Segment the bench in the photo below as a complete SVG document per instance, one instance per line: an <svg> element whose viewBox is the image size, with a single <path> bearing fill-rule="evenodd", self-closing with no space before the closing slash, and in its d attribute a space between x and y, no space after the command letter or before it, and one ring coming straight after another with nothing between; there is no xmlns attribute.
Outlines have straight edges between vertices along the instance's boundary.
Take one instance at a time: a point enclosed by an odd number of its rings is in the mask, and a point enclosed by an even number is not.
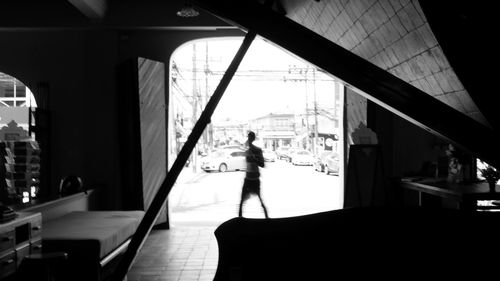
<svg viewBox="0 0 500 281"><path fill-rule="evenodd" d="M83 280L92 281L105 280L110 274L117 263L122 253L126 250L131 237L135 232L144 214L144 211L74 211L60 217L45 222L42 233L43 253L58 252L66 252L68 255L67 263L60 269L63 276L67 276L67 280Z"/></svg>

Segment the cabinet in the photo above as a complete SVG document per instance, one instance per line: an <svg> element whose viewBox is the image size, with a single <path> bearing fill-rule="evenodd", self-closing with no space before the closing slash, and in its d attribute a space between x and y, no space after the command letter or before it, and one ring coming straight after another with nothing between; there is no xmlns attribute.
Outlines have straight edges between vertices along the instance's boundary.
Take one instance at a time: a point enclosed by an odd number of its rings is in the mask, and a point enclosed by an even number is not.
<svg viewBox="0 0 500 281"><path fill-rule="evenodd" d="M14 204L30 202L32 198L36 197L39 185L40 167L40 149L38 143L32 140L21 140L19 141L6 141L0 142L0 174L1 178L6 179L0 185L3 190L1 197L6 197L1 200L7 204Z"/></svg>
<svg viewBox="0 0 500 281"><path fill-rule="evenodd" d="M0 223L0 279L4 278L12 274L16 271L24 257L30 254L41 252L41 241L42 219L41 213L29 213L19 212L16 219L4 223Z"/></svg>

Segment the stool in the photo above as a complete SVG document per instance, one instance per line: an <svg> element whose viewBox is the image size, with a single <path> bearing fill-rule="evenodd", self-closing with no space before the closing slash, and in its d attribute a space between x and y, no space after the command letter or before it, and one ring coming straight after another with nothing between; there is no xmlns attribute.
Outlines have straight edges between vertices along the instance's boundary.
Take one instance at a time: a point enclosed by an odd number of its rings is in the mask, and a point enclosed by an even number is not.
<svg viewBox="0 0 500 281"><path fill-rule="evenodd" d="M64 264L68 257L67 253L63 252L51 252L47 253L40 253L28 255L24 257L22 261L17 274L18 276L18 280L47 281L52 281L65 280L58 275L58 268L64 267Z"/></svg>

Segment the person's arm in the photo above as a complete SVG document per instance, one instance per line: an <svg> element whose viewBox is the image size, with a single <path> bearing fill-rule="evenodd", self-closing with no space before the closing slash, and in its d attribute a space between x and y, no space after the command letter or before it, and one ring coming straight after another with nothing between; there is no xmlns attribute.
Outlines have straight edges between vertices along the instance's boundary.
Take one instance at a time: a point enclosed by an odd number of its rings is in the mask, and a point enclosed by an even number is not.
<svg viewBox="0 0 500 281"><path fill-rule="evenodd" d="M258 152L256 154L256 161L258 165L258 166L263 167L265 166L264 162L263 153L261 149L258 149Z"/></svg>

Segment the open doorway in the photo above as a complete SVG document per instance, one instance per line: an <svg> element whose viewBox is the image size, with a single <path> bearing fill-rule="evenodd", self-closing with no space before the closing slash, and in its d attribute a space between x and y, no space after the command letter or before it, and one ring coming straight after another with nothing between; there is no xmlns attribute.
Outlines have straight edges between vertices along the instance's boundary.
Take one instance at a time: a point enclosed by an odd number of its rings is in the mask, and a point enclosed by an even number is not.
<svg viewBox="0 0 500 281"><path fill-rule="evenodd" d="M36 102L30 89L23 83L16 78L0 71L0 205L20 205L29 203L38 197L40 189L40 148L34 134L33 129L35 125L35 120L34 115L36 107Z"/></svg>
<svg viewBox="0 0 500 281"><path fill-rule="evenodd" d="M261 171L261 193L271 218L297 216L342 208L343 190L342 175L343 151L342 134L343 86L339 80L276 46L257 38L253 43L226 91L211 120L169 196L170 218L172 226L217 225L238 215L238 208L246 166L244 154L247 131L256 132L257 140L253 143L264 150L265 166ZM172 55L171 68L169 110L169 157L173 160L182 147L243 39L239 37L193 41L182 46ZM245 204L242 216L256 218L264 217L258 198L251 198Z"/></svg>
<svg viewBox="0 0 500 281"><path fill-rule="evenodd" d="M27 132L28 134L30 129L30 122L33 122L33 118L29 118L32 111L37 107L35 99L30 89L19 80L14 77L0 71L0 128L6 126L13 121Z"/></svg>

